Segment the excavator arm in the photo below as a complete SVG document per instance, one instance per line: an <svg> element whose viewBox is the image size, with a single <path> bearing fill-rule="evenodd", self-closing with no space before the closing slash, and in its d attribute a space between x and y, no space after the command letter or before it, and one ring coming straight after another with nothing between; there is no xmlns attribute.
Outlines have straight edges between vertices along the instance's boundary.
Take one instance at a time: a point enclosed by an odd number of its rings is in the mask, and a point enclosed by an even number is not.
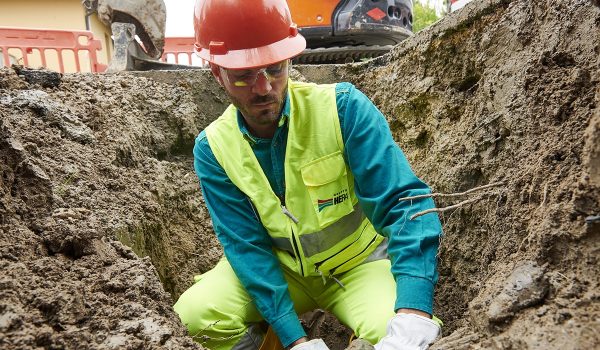
<svg viewBox="0 0 600 350"><path fill-rule="evenodd" d="M88 14L97 13L99 18L107 27L111 28L115 47L113 56L107 70L109 71L164 69L180 69L185 67L159 62L164 48L166 20L166 8L163 0L147 0L143 1L133 0L81 0Z"/></svg>

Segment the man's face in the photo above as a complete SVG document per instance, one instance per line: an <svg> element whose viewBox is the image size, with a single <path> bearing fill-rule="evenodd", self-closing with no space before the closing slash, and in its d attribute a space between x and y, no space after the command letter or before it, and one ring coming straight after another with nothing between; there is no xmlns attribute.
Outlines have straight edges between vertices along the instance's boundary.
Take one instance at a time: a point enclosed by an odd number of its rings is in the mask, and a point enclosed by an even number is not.
<svg viewBox="0 0 600 350"><path fill-rule="evenodd" d="M212 73L224 88L232 103L239 109L252 132L268 129L276 130L278 119L285 100L289 70L289 59L269 66L252 69L233 70L211 65ZM256 136L262 136L259 131Z"/></svg>

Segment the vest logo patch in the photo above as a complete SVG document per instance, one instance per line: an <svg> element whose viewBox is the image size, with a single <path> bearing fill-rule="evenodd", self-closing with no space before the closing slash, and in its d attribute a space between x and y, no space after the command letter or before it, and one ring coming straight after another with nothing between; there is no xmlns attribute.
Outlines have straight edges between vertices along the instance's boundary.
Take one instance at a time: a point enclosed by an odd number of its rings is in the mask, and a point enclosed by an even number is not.
<svg viewBox="0 0 600 350"><path fill-rule="evenodd" d="M348 191L349 190L345 189L335 194L332 198L326 199L320 200L322 199L318 199L318 211L320 212L326 208L327 207L343 203L344 201L348 199Z"/></svg>

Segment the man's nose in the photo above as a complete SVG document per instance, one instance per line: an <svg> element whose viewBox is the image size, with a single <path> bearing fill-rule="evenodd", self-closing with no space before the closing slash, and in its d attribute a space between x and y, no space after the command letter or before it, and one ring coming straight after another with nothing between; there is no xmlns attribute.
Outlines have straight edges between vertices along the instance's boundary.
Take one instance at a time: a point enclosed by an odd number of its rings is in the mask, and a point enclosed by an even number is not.
<svg viewBox="0 0 600 350"><path fill-rule="evenodd" d="M260 95L265 95L269 93L272 89L272 86L270 81L265 71L260 71L258 74L256 82L253 86L252 89L253 92Z"/></svg>

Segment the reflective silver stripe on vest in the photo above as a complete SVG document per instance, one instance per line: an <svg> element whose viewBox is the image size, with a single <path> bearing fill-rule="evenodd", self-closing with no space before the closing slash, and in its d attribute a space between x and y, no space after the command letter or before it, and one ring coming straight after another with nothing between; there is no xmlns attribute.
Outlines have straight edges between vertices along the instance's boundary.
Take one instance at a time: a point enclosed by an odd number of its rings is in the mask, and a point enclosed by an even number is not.
<svg viewBox="0 0 600 350"><path fill-rule="evenodd" d="M287 251L291 253L295 256L295 255L291 242L289 238L275 237L271 237L271 239L273 246L279 249Z"/></svg>
<svg viewBox="0 0 600 350"><path fill-rule="evenodd" d="M363 221L365 216L358 202L354 207L354 211L345 216L323 230L317 232L301 235L300 239L304 252L305 257L309 257L315 254L325 251L329 249L349 235L358 230ZM270 237L274 247L287 251L295 255L291 242L288 238L278 237Z"/></svg>
<svg viewBox="0 0 600 350"><path fill-rule="evenodd" d="M389 239L385 238L384 239L378 246L361 264L364 264L370 262L379 260L388 259L388 254L387 250L388 246L388 240Z"/></svg>
<svg viewBox="0 0 600 350"><path fill-rule="evenodd" d="M305 257L309 257L318 253L323 252L329 249L349 235L358 230L365 218L365 216L358 202L354 207L351 213L341 218L331 225L320 231L308 234L304 234L300 236L300 240L304 253Z"/></svg>

